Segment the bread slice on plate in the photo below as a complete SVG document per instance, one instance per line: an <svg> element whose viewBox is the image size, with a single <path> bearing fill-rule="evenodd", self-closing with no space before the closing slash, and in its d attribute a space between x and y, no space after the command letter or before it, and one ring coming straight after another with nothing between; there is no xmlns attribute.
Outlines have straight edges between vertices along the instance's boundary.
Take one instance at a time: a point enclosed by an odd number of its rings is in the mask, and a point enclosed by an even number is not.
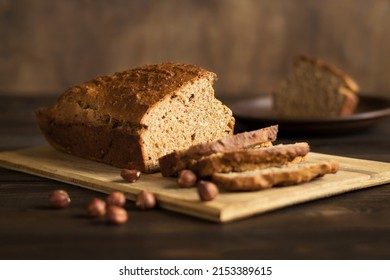
<svg viewBox="0 0 390 280"><path fill-rule="evenodd" d="M204 157L217 153L234 151L239 149L250 148L256 146L267 146L272 145L272 142L276 140L278 131L278 126L276 125L248 132L245 132L229 136L213 141L198 144L182 150L177 150L164 156L159 159L159 163L162 175L167 177L175 175L182 170L188 168L193 165L199 160Z"/></svg>
<svg viewBox="0 0 390 280"><path fill-rule="evenodd" d="M290 144L284 145L282 144L269 147L236 150L229 152L222 152L213 154L202 158L194 164L189 167L200 178L212 175L214 173L219 173L236 172L273 167L282 166L291 163L295 163L303 161L310 150L308 143L296 143L294 144Z"/></svg>
<svg viewBox="0 0 390 280"><path fill-rule="evenodd" d="M307 56L300 56L295 60L293 73L280 83L273 93L273 109L278 117L283 117L297 119L307 119L314 118L319 119L350 115L355 111L358 103L358 98L357 94L359 87L355 81L348 75L338 68L318 58Z"/></svg>
<svg viewBox="0 0 390 280"><path fill-rule="evenodd" d="M159 170L158 158L175 150L181 150L200 143L212 141L233 134L234 126L234 120L231 110L215 98L212 85L216 78L216 74L194 65L174 63L163 63L154 65L147 65L106 76L99 77L66 90L59 98L56 104L50 107L38 110L36 115L39 125L47 140L52 146L60 150L82 157L106 163L121 168L134 168L144 172L155 172Z"/></svg>
<svg viewBox="0 0 390 280"><path fill-rule="evenodd" d="M222 173L214 173L212 176L212 181L218 185L221 189L232 191L254 191L266 189L280 185L292 185L310 181L329 173L336 173L340 167L337 161L324 161L322 162L304 162L282 167L273 167L261 170L256 170L240 172Z"/></svg>

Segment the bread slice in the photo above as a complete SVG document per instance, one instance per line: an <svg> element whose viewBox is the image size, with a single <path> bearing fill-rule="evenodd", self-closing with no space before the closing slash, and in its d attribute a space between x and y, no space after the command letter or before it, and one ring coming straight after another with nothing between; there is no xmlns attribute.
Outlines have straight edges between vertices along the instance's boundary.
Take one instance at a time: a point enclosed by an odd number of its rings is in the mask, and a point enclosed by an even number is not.
<svg viewBox="0 0 390 280"><path fill-rule="evenodd" d="M163 176L171 176L175 175L180 171L189 167L190 166L195 164L200 158L216 153L234 151L239 149L253 147L257 145L272 145L271 142L276 140L278 130L278 126L276 125L248 132L245 132L222 138L217 140L195 145L183 150L177 150L164 156L159 159L160 168Z"/></svg>
<svg viewBox="0 0 390 280"><path fill-rule="evenodd" d="M240 172L224 173L214 173L211 180L221 188L230 191L253 191L267 189L279 185L292 185L313 180L314 178L322 176L329 173L336 173L340 167L337 161L324 161L322 162L304 162L282 167L274 167L261 170L256 170Z"/></svg>
<svg viewBox="0 0 390 280"><path fill-rule="evenodd" d="M39 110L36 114L39 125L48 142L57 149L82 157L106 163L121 168L134 168L144 172L154 172L159 170L158 158L175 150L181 150L197 144L212 141L233 134L234 126L234 120L231 110L215 98L212 85L217 76L213 73L193 65L173 63L163 63L154 65L147 65L106 76L100 77L73 87L64 92L53 106Z"/></svg>
<svg viewBox="0 0 390 280"><path fill-rule="evenodd" d="M297 119L302 119L315 118L319 119L350 115L355 111L358 103L358 98L357 94L359 87L353 79L336 67L327 63L320 59L307 56L300 56L295 60L293 73L288 77L277 87L273 93L273 108L278 117L285 117Z"/></svg>
<svg viewBox="0 0 390 280"><path fill-rule="evenodd" d="M310 150L308 143L297 143L284 145L282 144L268 147L253 149L244 149L228 152L212 154L212 155L202 158L193 165L189 167L200 178L212 175L214 173L219 173L236 172L273 167L282 166L294 162L294 163L301 162Z"/></svg>

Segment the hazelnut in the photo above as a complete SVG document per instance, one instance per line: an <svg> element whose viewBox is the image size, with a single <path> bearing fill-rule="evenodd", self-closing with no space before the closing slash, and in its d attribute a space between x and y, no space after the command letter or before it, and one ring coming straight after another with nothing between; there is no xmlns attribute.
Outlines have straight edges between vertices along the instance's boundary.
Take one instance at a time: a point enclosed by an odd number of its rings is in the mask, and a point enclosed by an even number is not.
<svg viewBox="0 0 390 280"><path fill-rule="evenodd" d="M68 207L71 201L69 196L67 192L63 190L54 190L49 196L49 203L52 207L60 209L60 208L64 208Z"/></svg>
<svg viewBox="0 0 390 280"><path fill-rule="evenodd" d="M124 194L123 193L118 191L113 191L115 192L110 193L107 198L106 201L107 205L110 206L117 206L122 207L124 206L126 202L126 198Z"/></svg>
<svg viewBox="0 0 390 280"><path fill-rule="evenodd" d="M122 178L128 182L132 183L137 182L141 175L141 172L138 170L134 169L122 169L120 174Z"/></svg>
<svg viewBox="0 0 390 280"><path fill-rule="evenodd" d="M94 198L89 202L87 210L88 216L93 217L101 217L105 215L106 213L106 202L99 198Z"/></svg>
<svg viewBox="0 0 390 280"><path fill-rule="evenodd" d="M218 194L219 192L218 188L213 182L201 180L197 185L198 189L198 193L201 200L205 201L209 201L214 199Z"/></svg>
<svg viewBox="0 0 390 280"><path fill-rule="evenodd" d="M154 208L156 204L156 200L154 194L150 192L143 190L137 195L136 200L136 207L143 210L150 209Z"/></svg>
<svg viewBox="0 0 390 280"><path fill-rule="evenodd" d="M197 179L197 177L193 171L186 169L180 172L178 179L178 185L183 188L189 188L195 186Z"/></svg>
<svg viewBox="0 0 390 280"><path fill-rule="evenodd" d="M108 223L113 224L123 224L127 222L128 218L128 214L126 210L124 208L116 206L110 206L107 208L106 215L106 219Z"/></svg>

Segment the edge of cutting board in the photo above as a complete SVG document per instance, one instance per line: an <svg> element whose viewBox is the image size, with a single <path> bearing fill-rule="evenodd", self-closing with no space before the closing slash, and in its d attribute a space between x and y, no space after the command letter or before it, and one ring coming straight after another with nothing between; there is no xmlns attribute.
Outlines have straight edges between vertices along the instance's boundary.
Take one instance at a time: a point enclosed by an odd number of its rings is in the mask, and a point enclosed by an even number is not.
<svg viewBox="0 0 390 280"><path fill-rule="evenodd" d="M249 192L221 192L215 200L207 202L200 201L195 188L189 189L178 188L175 178L163 178L160 173L150 174L143 174L138 182L132 184L123 181L120 176L120 169L100 163L84 159L60 152L48 146L40 146L18 150L0 152L0 166L6 168L23 172L59 181L105 193L117 190L124 192L128 199L135 200L137 193L144 189L154 192L160 207L169 210L219 223L229 222L305 202L312 201L352 191L384 184L390 182L390 163L336 156L310 152L309 159L316 161L333 159L340 162L340 171L336 174L330 174L310 182L288 187L278 187L263 191Z"/></svg>

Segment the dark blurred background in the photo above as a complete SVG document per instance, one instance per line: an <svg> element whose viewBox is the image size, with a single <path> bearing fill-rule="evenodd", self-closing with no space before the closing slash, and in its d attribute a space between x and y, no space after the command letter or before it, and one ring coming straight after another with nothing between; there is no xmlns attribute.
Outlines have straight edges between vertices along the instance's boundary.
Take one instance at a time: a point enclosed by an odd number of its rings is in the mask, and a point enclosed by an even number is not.
<svg viewBox="0 0 390 280"><path fill-rule="evenodd" d="M318 56L338 66L356 79L363 91L372 94L390 96L390 0L328 0L324 1L302 0L291 1L283 0L138 0L74 0L66 1L44 0L0 0L0 92L10 94L26 94L49 93L58 95L68 87L98 76L146 64L170 61L196 64L216 73L219 78L215 86L217 95L248 96L270 91L291 69L292 59L298 54L305 53Z"/></svg>

